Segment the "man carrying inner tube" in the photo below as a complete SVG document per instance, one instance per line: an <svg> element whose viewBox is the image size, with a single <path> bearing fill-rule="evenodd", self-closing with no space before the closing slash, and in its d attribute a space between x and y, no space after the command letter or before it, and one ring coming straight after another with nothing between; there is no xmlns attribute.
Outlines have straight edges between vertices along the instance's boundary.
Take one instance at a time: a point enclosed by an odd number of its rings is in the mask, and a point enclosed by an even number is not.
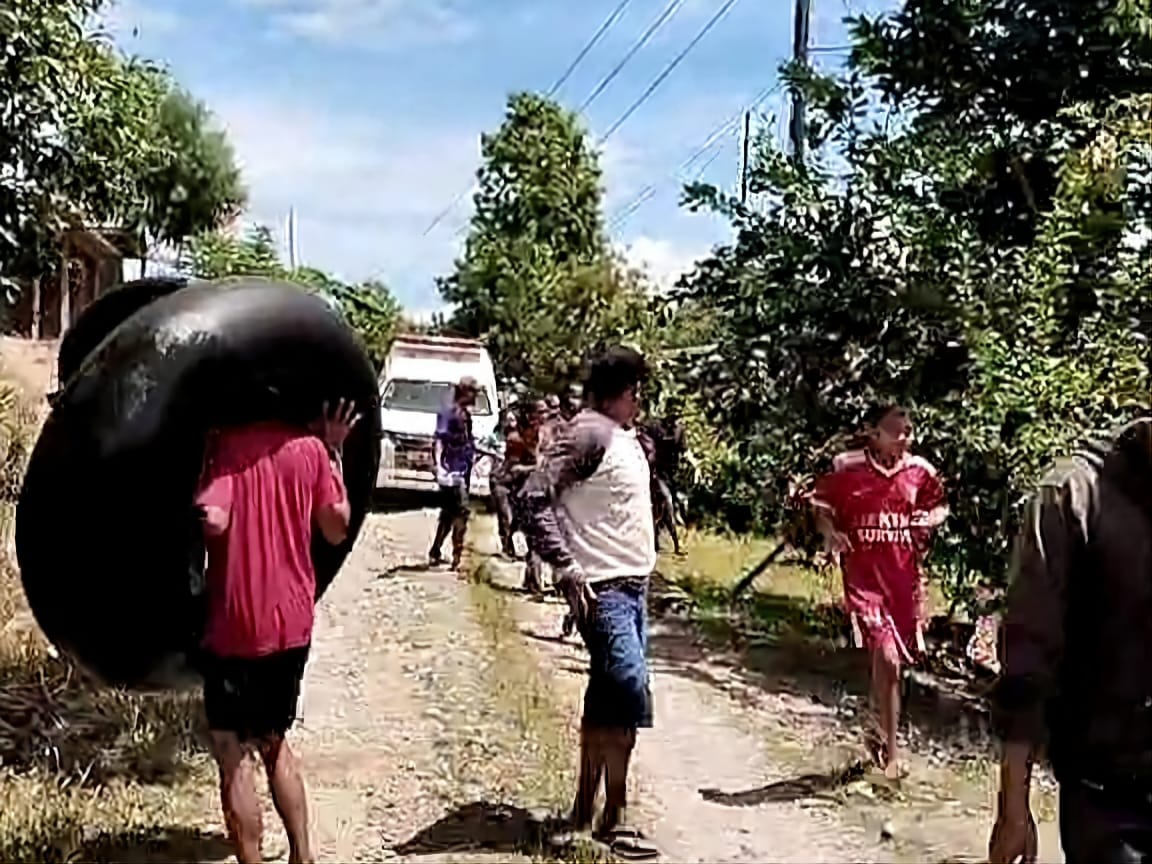
<svg viewBox="0 0 1152 864"><path fill-rule="evenodd" d="M306 794L299 766L284 737L297 718L297 705L314 623L316 577L310 552L314 521L328 543L339 544L347 538L351 512L342 477L342 446L357 418L354 404L342 402L308 430L277 422L261 423L218 432L209 449L197 504L203 520L208 554L208 617L203 644L204 699L214 756L219 768L224 818L240 864L262 861L262 818L249 756L258 753L263 763L276 809L289 836L289 862L303 864L314 860L309 836Z"/></svg>
<svg viewBox="0 0 1152 864"><path fill-rule="evenodd" d="M473 436L471 410L477 400L479 385L474 378L465 375L455 387L453 402L438 411L434 444L434 467L439 488L440 514L429 556L430 565L437 566L443 562L442 546L450 533L452 538L452 570L459 570L470 512L469 491L471 472L477 451Z"/></svg>

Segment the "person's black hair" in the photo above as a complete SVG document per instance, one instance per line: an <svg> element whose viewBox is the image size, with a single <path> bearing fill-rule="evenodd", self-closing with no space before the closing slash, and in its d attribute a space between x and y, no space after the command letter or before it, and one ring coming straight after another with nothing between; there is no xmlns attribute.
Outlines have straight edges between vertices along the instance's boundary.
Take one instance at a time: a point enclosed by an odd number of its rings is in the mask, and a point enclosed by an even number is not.
<svg viewBox="0 0 1152 864"><path fill-rule="evenodd" d="M874 403L864 413L861 419L861 425L865 428L874 428L886 418L890 414L895 411L903 410L903 406L900 403L887 401Z"/></svg>
<svg viewBox="0 0 1152 864"><path fill-rule="evenodd" d="M615 347L607 350L595 358L589 365L584 389L585 398L597 405L618 397L641 384L647 379L649 371L646 361L640 353L628 347Z"/></svg>

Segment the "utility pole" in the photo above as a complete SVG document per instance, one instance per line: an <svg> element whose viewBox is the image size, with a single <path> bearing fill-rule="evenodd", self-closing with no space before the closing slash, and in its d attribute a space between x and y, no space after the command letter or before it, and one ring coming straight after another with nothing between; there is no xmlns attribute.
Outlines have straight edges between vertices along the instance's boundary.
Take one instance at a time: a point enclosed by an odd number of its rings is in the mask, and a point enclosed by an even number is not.
<svg viewBox="0 0 1152 864"><path fill-rule="evenodd" d="M749 173L749 162L751 119L751 110L746 110L744 117L742 147L740 183L740 201L742 205L747 204Z"/></svg>
<svg viewBox="0 0 1152 864"><path fill-rule="evenodd" d="M812 0L795 0L793 59L796 68L805 68L808 62L810 18ZM792 91L792 111L790 127L790 134L793 160L798 164L804 161L806 134L805 98L801 89L794 87Z"/></svg>
<svg viewBox="0 0 1152 864"><path fill-rule="evenodd" d="M298 235L297 214L294 206L290 208L287 219L287 228L286 232L287 248L290 268L294 271L299 268L299 254Z"/></svg>

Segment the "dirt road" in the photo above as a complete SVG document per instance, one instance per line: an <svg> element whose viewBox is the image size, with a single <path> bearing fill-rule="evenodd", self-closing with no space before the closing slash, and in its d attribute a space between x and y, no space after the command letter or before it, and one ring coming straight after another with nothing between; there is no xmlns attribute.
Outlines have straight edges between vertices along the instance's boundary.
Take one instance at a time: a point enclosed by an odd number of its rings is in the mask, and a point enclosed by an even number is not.
<svg viewBox="0 0 1152 864"><path fill-rule="evenodd" d="M303 725L292 735L305 761L321 860L505 861L540 853L544 818L567 807L572 789L584 656L578 645L558 643L559 605L529 602L517 593L518 567L487 561L496 541L490 521L478 519L472 535L480 578L462 580L444 571L427 571L421 566L433 524L430 512L372 516L341 575L320 606L313 654L305 681ZM867 783L831 784L852 743L842 707L816 695L806 681L761 682L743 673L738 659L704 650L685 628L656 620L652 640L657 726L641 735L634 781L639 820L673 861L979 861L990 818L993 780L988 763L974 759L967 772L937 761L914 760L914 777L897 800L888 800ZM195 823L169 826L192 843L167 849L171 860L219 861L227 857L208 770L183 812L196 813ZM25 382L38 403L50 385L53 345L3 339L0 350L6 368ZM1058 860L1058 844L1050 814L1042 827L1042 860ZM269 833L278 824L269 810ZM152 845L144 859L158 860Z"/></svg>
<svg viewBox="0 0 1152 864"><path fill-rule="evenodd" d="M305 681L303 726L296 734L310 784L322 860L496 861L540 852L541 819L569 804L584 661L581 648L555 640L562 610L556 604L528 602L514 591L519 575L514 565L489 563L472 580L422 567L432 522L430 513L372 516L349 563L321 605L312 659ZM975 796L916 789L889 803L865 788L859 800L822 794L818 772L840 759L826 708L793 695L752 693L725 667L700 655L689 634L655 624L653 643L657 728L642 735L635 778L638 821L674 861L978 861L987 825L987 790L977 780ZM474 527L475 563L493 546L490 524L481 519Z"/></svg>

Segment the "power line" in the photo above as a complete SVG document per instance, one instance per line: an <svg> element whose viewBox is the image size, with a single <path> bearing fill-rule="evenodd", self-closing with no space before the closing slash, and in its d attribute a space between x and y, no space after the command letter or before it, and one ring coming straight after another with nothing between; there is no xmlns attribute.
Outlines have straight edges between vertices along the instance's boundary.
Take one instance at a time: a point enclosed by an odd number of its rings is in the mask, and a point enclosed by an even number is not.
<svg viewBox="0 0 1152 864"><path fill-rule="evenodd" d="M739 0L727 0L685 48L668 64L646 89L632 104L612 125L599 141L601 147L655 91L693 49L728 12Z"/></svg>
<svg viewBox="0 0 1152 864"><path fill-rule="evenodd" d="M640 195L614 217L609 224L608 229L610 233L616 230L635 212L655 194L657 184L649 184ZM707 169L723 152L723 147L716 147L711 154L696 170L693 177L689 180L675 174L671 177L685 183L698 181Z"/></svg>
<svg viewBox="0 0 1152 864"><path fill-rule="evenodd" d="M715 126L700 145L675 169L663 178L646 185L631 202L626 205L612 218L610 225L612 231L653 195L657 185L667 179L675 180L720 139L734 129L747 111L755 110L774 93L779 91L782 85L778 83L764 88L756 94L739 110ZM707 160L706 165L711 163L719 155L719 150ZM697 174L697 179L702 173L702 169Z"/></svg>
<svg viewBox="0 0 1152 864"><path fill-rule="evenodd" d="M649 183L638 193L636 197L613 216L609 224L609 230L613 231L621 225L645 203L653 197L660 183L665 179L680 181L682 176L694 162L706 153L709 149L713 149L712 153L696 171L694 180L698 180L722 151L723 147L715 147L724 133L731 133L734 124L728 124L717 134L712 136L687 159L665 178Z"/></svg>
<svg viewBox="0 0 1152 864"><path fill-rule="evenodd" d="M677 54L621 116L614 122L599 140L597 146L601 147L653 94L678 66L705 37L728 13L739 0L726 0L690 42ZM602 92L631 58L682 5L685 0L672 0L617 65L585 101L578 111L582 112ZM463 224L455 233L459 236L467 227ZM744 112L740 112L733 122L737 122Z"/></svg>
<svg viewBox="0 0 1152 864"><path fill-rule="evenodd" d="M578 54L548 91L548 96L552 96L568 79L592 49L616 23L632 0L622 0L594 33ZM451 200L431 221L421 235L426 236L438 226L458 205L464 197L477 186L474 179L470 184L455 194ZM674 0L678 5L684 0ZM620 63L619 69L623 67L624 63Z"/></svg>
<svg viewBox="0 0 1152 864"><path fill-rule="evenodd" d="M664 179L676 179L711 148L726 134L730 132L741 115L737 113L733 118L727 120L715 127L702 144L697 147L692 153L665 178L646 184L632 201L623 208L612 220L613 227L650 198L654 193L658 184Z"/></svg>
<svg viewBox="0 0 1152 864"><path fill-rule="evenodd" d="M583 113L611 83L634 56L655 34L660 28L670 20L683 5L684 0L670 0L663 10L631 47L611 71L603 78L579 107L577 113Z"/></svg>
<svg viewBox="0 0 1152 864"><path fill-rule="evenodd" d="M617 21L630 4L632 0L622 0L600 26L564 72L548 91L547 95L550 97L560 89L591 50Z"/></svg>

